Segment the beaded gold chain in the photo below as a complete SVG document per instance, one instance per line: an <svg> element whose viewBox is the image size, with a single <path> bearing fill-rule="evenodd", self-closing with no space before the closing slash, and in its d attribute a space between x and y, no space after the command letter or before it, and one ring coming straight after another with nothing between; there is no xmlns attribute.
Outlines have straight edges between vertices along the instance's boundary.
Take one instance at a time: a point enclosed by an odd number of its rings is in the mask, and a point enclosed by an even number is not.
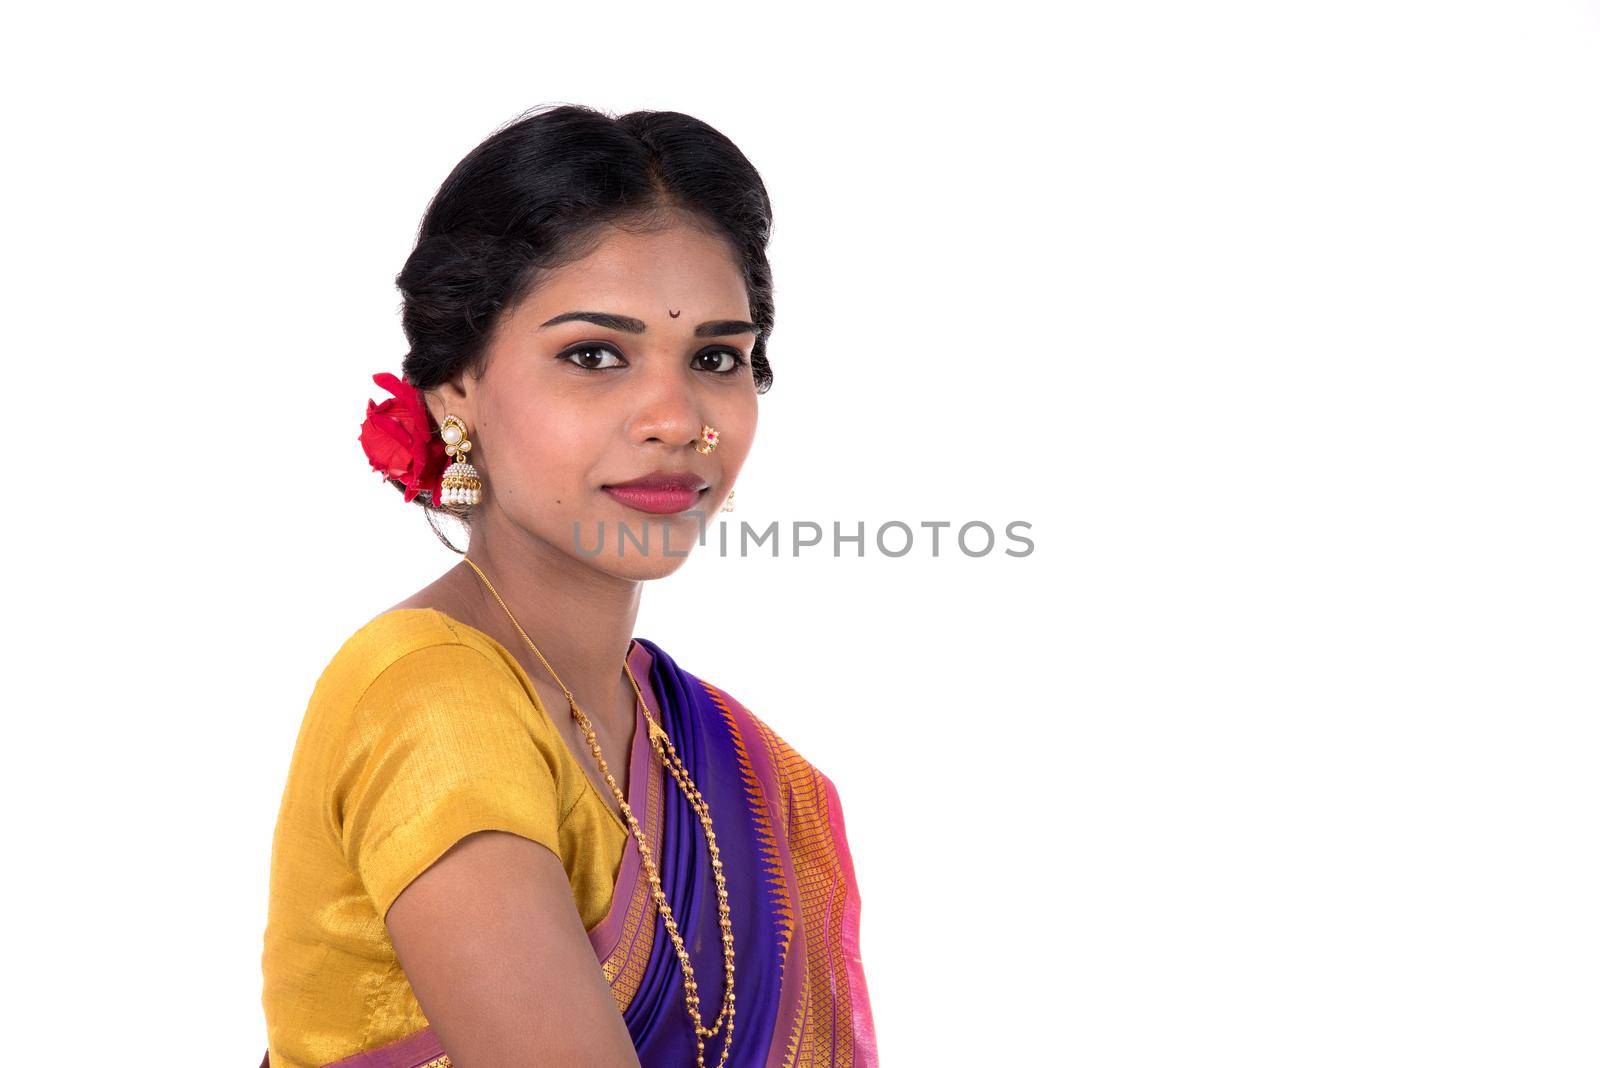
<svg viewBox="0 0 1600 1068"><path fill-rule="evenodd" d="M695 1031L697 1050L696 1068L704 1068L705 1041L718 1035L726 1021L727 1031L717 1068L725 1068L731 1046L734 1015L734 948L730 909L723 869L708 806L663 728L651 717L640 688L625 658L623 665L646 723L651 743L698 816L706 834L716 889L726 983L722 1006L714 1026L703 1027L698 989L689 955L661 884L659 872L645 835L605 761L588 717L581 711L573 695L522 627L483 571L472 560L463 556L506 612L512 623L565 695L571 709L639 847L641 862L653 887L653 897L683 969L686 1007Z"/></svg>

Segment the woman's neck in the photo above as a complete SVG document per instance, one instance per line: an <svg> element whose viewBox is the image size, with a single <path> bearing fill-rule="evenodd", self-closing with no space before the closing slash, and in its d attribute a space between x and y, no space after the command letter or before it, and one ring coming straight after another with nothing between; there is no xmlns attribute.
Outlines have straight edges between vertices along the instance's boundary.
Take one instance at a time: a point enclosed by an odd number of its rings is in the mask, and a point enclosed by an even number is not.
<svg viewBox="0 0 1600 1068"><path fill-rule="evenodd" d="M641 582L605 574L519 529L487 516L473 528L466 557L483 571L518 622L583 708L604 716L607 709L632 708L632 691L623 667L637 616ZM550 673L528 647L502 606L465 560L447 572L436 584L459 610L450 614L491 636L522 659L531 676L550 678Z"/></svg>

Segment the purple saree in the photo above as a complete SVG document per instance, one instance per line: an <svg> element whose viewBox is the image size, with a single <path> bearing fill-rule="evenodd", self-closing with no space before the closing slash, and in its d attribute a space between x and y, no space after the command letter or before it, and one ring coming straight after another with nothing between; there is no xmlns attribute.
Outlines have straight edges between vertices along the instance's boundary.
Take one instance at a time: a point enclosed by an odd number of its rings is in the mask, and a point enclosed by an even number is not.
<svg viewBox="0 0 1600 1068"><path fill-rule="evenodd" d="M681 669L655 643L636 639L651 655L649 673L652 705L710 808L725 870L735 944L737 1006L728 1068L877 1068L875 1033L858 945L860 902L837 792L832 783L731 696ZM637 841L628 838L610 914L588 933L644 1068L693 1066L696 1046L683 998L681 969L640 867ZM634 746L628 798L659 860L662 883L699 980L705 1024L714 1023L724 992L715 889L705 835L694 812L646 742ZM451 1062L430 1027L340 1061L324 1068L447 1068ZM727 1030L705 1044L706 1065L717 1064Z"/></svg>

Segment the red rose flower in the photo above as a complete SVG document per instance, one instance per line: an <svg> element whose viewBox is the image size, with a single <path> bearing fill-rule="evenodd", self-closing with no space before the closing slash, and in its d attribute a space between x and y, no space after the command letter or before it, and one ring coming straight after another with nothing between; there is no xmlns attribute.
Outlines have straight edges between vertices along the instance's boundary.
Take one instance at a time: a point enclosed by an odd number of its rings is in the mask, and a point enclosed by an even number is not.
<svg viewBox="0 0 1600 1068"><path fill-rule="evenodd" d="M420 393L408 383L388 372L373 374L373 381L395 396L380 403L368 402L366 417L360 429L359 440L374 470L403 484L405 501L410 502L422 491L429 492L431 501L438 503L442 476L447 460L442 442Z"/></svg>

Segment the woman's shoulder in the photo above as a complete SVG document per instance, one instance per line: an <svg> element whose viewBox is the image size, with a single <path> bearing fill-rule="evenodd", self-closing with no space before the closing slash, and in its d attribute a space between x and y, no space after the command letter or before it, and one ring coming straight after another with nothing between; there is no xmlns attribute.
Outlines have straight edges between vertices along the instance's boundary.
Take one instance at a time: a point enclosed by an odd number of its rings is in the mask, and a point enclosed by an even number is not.
<svg viewBox="0 0 1600 1068"><path fill-rule="evenodd" d="M385 610L354 629L336 650L316 681L308 712L319 719L341 719L352 713L375 688L393 688L446 676L455 690L492 690L514 696L522 691L516 667L508 665L494 642L436 609L407 607Z"/></svg>
<svg viewBox="0 0 1600 1068"><path fill-rule="evenodd" d="M733 722L741 734L751 733L757 736L764 744L797 760L801 758L767 722L728 690L698 675L691 675L708 694L713 704L722 712L723 716Z"/></svg>
<svg viewBox="0 0 1600 1068"><path fill-rule="evenodd" d="M775 803L777 825L785 839L808 857L805 864L829 862L849 849L844 830L841 796L833 779L792 745L779 731L722 687L702 679L698 680L731 728L739 761L746 779L760 784Z"/></svg>
<svg viewBox="0 0 1600 1068"><path fill-rule="evenodd" d="M437 609L405 607L385 610L354 629L337 649L315 684L303 719L295 760L308 762L308 774L335 791L404 748L421 747L436 760L462 760L485 768L495 761L512 761L536 750L553 774L560 769L563 744L515 665L493 639Z"/></svg>
<svg viewBox="0 0 1600 1068"><path fill-rule="evenodd" d="M346 638L335 657L364 657L381 659L390 654L397 656L418 648L454 642L459 638L443 613L435 609L416 607L397 607L381 612L354 629Z"/></svg>
<svg viewBox="0 0 1600 1068"><path fill-rule="evenodd" d="M759 749L773 773L786 803L797 783L804 789L828 780L821 769L804 756L764 719L727 690L695 675L700 685L705 689L713 704L734 729L739 745L747 751L753 747Z"/></svg>

